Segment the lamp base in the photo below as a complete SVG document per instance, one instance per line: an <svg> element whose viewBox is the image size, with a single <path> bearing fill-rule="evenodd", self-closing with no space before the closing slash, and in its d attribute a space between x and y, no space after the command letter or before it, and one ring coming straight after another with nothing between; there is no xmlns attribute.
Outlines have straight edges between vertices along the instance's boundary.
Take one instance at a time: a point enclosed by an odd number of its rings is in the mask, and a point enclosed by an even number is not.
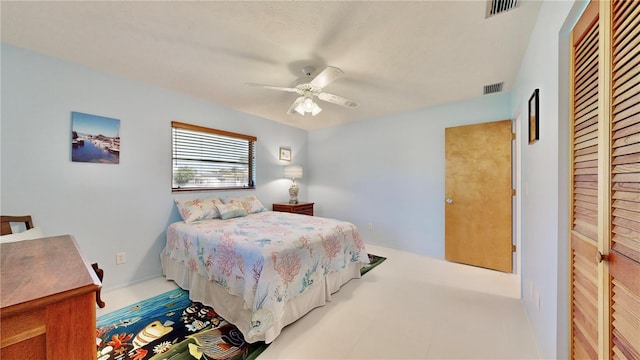
<svg viewBox="0 0 640 360"><path fill-rule="evenodd" d="M299 189L297 184L294 181L289 189L289 193L290 197L289 204L297 204L298 202L298 193Z"/></svg>

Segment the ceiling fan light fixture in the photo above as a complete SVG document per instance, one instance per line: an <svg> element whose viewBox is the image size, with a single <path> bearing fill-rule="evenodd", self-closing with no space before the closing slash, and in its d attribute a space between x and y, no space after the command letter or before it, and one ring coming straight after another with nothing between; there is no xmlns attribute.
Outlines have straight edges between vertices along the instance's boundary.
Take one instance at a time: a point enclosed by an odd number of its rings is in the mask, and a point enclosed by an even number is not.
<svg viewBox="0 0 640 360"><path fill-rule="evenodd" d="M297 104L293 110L303 116L307 113L311 113L313 117L314 116L320 113L322 110L317 103L314 102L311 96L304 96L304 98L300 97L296 102Z"/></svg>
<svg viewBox="0 0 640 360"><path fill-rule="evenodd" d="M311 112L315 105L317 106L310 97L306 97L304 101L304 105L306 113L307 112Z"/></svg>
<svg viewBox="0 0 640 360"><path fill-rule="evenodd" d="M314 101L313 106L311 112L313 117L314 116L320 113L322 110Z"/></svg>
<svg viewBox="0 0 640 360"><path fill-rule="evenodd" d="M290 115L297 113L304 116L307 113L311 113L313 117L323 111L314 100L314 98L327 102L349 108L359 107L359 103L353 100L329 93L323 92L324 87L340 77L344 73L339 68L328 66L317 75L311 76L316 72L313 67L308 66L303 69L304 77L296 80L294 87L285 87L248 83L246 85L261 87L268 89L295 93L300 96L291 104L286 113Z"/></svg>

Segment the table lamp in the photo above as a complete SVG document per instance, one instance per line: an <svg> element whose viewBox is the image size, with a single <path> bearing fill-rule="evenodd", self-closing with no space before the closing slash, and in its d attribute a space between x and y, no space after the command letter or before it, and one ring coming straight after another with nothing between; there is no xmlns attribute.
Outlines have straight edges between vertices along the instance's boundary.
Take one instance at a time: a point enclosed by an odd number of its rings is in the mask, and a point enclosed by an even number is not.
<svg viewBox="0 0 640 360"><path fill-rule="evenodd" d="M299 189L296 183L296 178L300 179L303 175L303 170L302 166L298 165L291 165L287 166L284 166L284 177L292 179L292 184L289 189L290 200L289 201L290 204L298 204L298 193Z"/></svg>

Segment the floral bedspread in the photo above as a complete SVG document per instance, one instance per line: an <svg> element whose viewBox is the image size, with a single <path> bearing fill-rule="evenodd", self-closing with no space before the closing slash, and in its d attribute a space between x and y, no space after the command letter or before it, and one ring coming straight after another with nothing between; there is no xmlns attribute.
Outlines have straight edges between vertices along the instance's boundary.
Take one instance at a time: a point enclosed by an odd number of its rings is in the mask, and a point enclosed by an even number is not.
<svg viewBox="0 0 640 360"><path fill-rule="evenodd" d="M281 212L266 211L238 218L206 220L191 223L177 222L170 225L167 231L167 246L163 251L173 259L188 264L189 269L226 288L229 293L243 298L245 308L253 310L248 336L260 335L282 316L285 302L303 293L319 279L331 272L340 271L351 263L367 264L369 260L364 243L355 226L351 223L332 219Z"/></svg>

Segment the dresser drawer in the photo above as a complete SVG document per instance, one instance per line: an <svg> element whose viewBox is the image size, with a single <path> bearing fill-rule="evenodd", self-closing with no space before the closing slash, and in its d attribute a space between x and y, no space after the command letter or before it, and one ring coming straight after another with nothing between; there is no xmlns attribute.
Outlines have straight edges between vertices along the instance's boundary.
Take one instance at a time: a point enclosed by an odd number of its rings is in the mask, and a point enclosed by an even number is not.
<svg viewBox="0 0 640 360"><path fill-rule="evenodd" d="M308 215L313 216L313 204L305 204L305 205L294 207L292 212L295 213Z"/></svg>
<svg viewBox="0 0 640 360"><path fill-rule="evenodd" d="M272 211L286 212L306 215L313 216L314 214L314 203L301 203L295 204L281 203L277 203L272 205Z"/></svg>

